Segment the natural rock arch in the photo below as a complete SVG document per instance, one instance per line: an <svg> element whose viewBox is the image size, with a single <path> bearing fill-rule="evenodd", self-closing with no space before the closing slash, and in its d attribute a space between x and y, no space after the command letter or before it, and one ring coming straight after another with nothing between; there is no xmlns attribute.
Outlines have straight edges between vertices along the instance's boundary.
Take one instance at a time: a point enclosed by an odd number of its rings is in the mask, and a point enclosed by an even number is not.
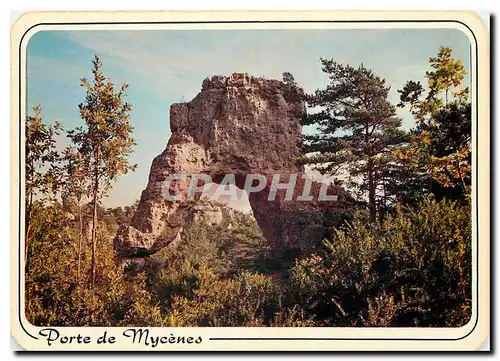
<svg viewBox="0 0 500 361"><path fill-rule="evenodd" d="M347 196L338 188L330 187L328 194L335 192L339 197L336 202L317 201L321 184L313 182L311 192L314 198L309 202L294 201L302 193L305 183L302 177L305 168L297 163L302 142L300 119L306 113L302 90L279 81L252 77L247 74L234 74L228 77L215 76L203 82L201 92L189 103L173 104L170 109L170 126L172 133L165 150L153 160L147 187L142 193L138 208L129 226L121 226L115 238L115 248L121 256L129 257L154 253L178 239L192 202L187 199L188 180L176 180L170 184L180 193L180 201L169 201L164 198L163 189L166 178L174 174L208 174L216 184L227 174L235 174L236 187L243 188L247 174L260 174L266 177L267 185L261 192L249 194L249 200L255 217L264 235L275 249L285 247L301 247L305 237L309 243L321 238L332 228L325 220L324 214L340 214L348 205ZM298 174L292 201L285 201L285 190L279 190L274 201L267 201L273 174L280 174L282 182L288 180L291 174ZM308 223L308 234L304 233L304 222Z"/></svg>

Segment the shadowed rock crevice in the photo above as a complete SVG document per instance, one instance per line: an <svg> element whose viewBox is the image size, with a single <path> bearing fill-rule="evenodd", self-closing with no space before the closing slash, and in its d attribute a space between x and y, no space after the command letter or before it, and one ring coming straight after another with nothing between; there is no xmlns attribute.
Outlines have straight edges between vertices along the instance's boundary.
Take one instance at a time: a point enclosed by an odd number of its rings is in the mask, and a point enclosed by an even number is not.
<svg viewBox="0 0 500 361"><path fill-rule="evenodd" d="M139 205L130 225L120 227L115 238L115 248L120 256L130 257L146 253L151 255L179 238L184 224L195 202L187 199L189 176L202 173L211 176L216 184L227 174L234 174L237 187L243 189L246 176L250 174L260 174L266 176L267 184L262 192L250 193L249 200L255 217L265 236L275 249L300 247L306 237L308 243L319 240L328 232L323 215L342 212L348 205L346 194L341 190L331 186L327 194L339 194L338 202L317 201L321 184L314 182L312 188L313 201L307 202L294 201L302 192L305 182L303 178L304 168L297 163L302 142L300 121L306 110L301 89L287 85L279 81L252 77L247 74L234 74L230 76L215 76L203 81L201 92L189 103L173 104L170 109L170 126L172 133L165 150L153 160L147 187L142 193ZM267 201L273 174L280 174L282 183L293 174L299 174L292 201L285 201L285 190L278 190L275 201ZM167 201L161 193L167 176L181 173L187 175L188 179L171 181L170 190L180 195L180 201ZM304 225L307 221L317 232L304 234ZM294 223L294 215L307 215L309 220L302 220Z"/></svg>

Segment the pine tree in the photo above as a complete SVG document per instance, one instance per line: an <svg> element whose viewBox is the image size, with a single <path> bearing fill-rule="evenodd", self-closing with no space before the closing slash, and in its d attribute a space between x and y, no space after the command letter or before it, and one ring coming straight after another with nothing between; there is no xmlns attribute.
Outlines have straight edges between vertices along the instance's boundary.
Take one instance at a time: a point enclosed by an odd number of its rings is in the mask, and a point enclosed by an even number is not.
<svg viewBox="0 0 500 361"><path fill-rule="evenodd" d="M283 83L289 86L297 86L297 84L293 75L293 74L287 71L286 71L282 73L282 79Z"/></svg>
<svg viewBox="0 0 500 361"><path fill-rule="evenodd" d="M318 134L305 135L304 162L315 166L321 173L332 175L343 169L348 171L351 177L363 178L358 187L362 193L367 195L371 222L375 221L377 212L377 199L383 186L381 182L381 175L389 163L390 150L405 139L405 133L400 129L402 121L396 117L395 108L387 99L390 88L385 85L385 80L377 76L370 70L361 65L356 68L338 63L332 60L321 59L323 72L329 76L329 83L325 89L316 90L314 94L307 97L309 106L322 108L320 112L306 116L303 125L316 125Z"/></svg>
<svg viewBox="0 0 500 361"><path fill-rule="evenodd" d="M132 105L124 100L125 94L129 86L126 82L117 91L111 81L104 76L101 69L102 64L97 54L93 60L93 83L85 78L81 79L81 86L86 89L86 96L84 102L79 105L80 117L84 120L85 125L67 133L81 155L81 166L87 175L88 190L91 196L93 212L92 221L90 287L94 289L95 281L96 261L97 209L99 200L111 187L111 182L136 167L129 162L129 158L136 141L130 136L133 129L129 121Z"/></svg>

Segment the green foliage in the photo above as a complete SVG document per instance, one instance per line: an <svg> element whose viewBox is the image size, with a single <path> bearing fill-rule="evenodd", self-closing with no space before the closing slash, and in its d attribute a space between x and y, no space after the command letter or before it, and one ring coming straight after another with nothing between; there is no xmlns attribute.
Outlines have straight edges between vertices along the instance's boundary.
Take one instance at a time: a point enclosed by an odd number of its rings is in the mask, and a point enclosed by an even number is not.
<svg viewBox="0 0 500 361"><path fill-rule="evenodd" d="M232 279L226 280L220 279L206 267L200 267L195 277L195 285L191 295L174 297L171 306L170 321L173 326L212 326L216 327L227 326L257 326L266 324L273 318L274 314L279 308L279 290L268 278L260 275L244 272Z"/></svg>
<svg viewBox="0 0 500 361"><path fill-rule="evenodd" d="M226 276L230 276L241 270L247 270L251 272L265 272L270 262L270 248L255 220L251 215L236 211L230 221L226 220L222 224L209 226L205 221L186 224L182 234L182 241L162 250L152 258L161 260L168 264L176 265L169 268L174 268L185 261L193 265L207 264L215 272ZM175 269L169 269L169 274L175 274Z"/></svg>
<svg viewBox="0 0 500 361"><path fill-rule="evenodd" d="M454 89L460 86L466 74L465 69L461 61L453 59L451 48L441 46L437 56L429 58L429 63L432 70L426 72L425 76L428 84L428 91L426 96L422 100L422 97L425 91L420 82L416 82L412 80L408 81L402 89L397 91L400 95L400 102L398 106L402 107L409 105L411 111L417 121L422 122L428 121L431 116L441 108L448 104L449 89ZM465 101L468 96L469 90L467 88L456 91L451 95L459 101ZM443 103L442 95L444 91L445 98Z"/></svg>
<svg viewBox="0 0 500 361"><path fill-rule="evenodd" d="M115 219L119 226L123 224L130 224L132 218L137 208L139 202L137 199L132 205L123 207L117 207L110 210L111 216Z"/></svg>
<svg viewBox="0 0 500 361"><path fill-rule="evenodd" d="M73 216L57 204L46 206L37 203L34 207L33 214L32 231L27 241L27 248L31 259L30 270L25 279L25 311L28 321L38 326L117 326L122 324L143 326L163 324L159 311L145 285L146 276L142 274L132 277L126 276L115 260L112 241L117 225L101 223L98 229L97 246L100 251L97 256L97 276L94 291L79 285L90 280L90 273L81 275L83 282L79 282L77 274L77 243L79 228ZM91 257L87 238L84 243L81 262L84 269L89 269Z"/></svg>
<svg viewBox="0 0 500 361"><path fill-rule="evenodd" d="M357 68L347 65L340 64L332 60L321 59L323 72L328 75L329 83L325 89L316 91L313 95L308 96L308 102L310 107L321 107L322 111L305 117L304 125L317 125L318 133L305 136L304 163L314 164L316 169L323 173L334 175L340 171L347 171L352 179L360 179L352 185L368 196L368 207L370 211L370 219L374 222L376 215L376 204L380 179L377 175L384 171L391 162L390 153L391 148L405 140L405 134L401 129L401 119L396 117L395 108L387 100L390 87L386 86L385 80L377 76L370 70L361 65Z"/></svg>
<svg viewBox="0 0 500 361"><path fill-rule="evenodd" d="M293 74L287 71L286 71L282 73L282 79L283 83L289 86L297 86L297 84L293 75Z"/></svg>
<svg viewBox="0 0 500 361"><path fill-rule="evenodd" d="M451 48L441 47L438 56L429 59L432 70L425 73L428 81L428 94L424 97L424 90L419 82L409 81L402 90L398 90L401 101L398 106L403 107L408 105L417 122L417 127L413 130L411 140L408 146L397 150L394 154L402 166L402 172L410 177L420 190L425 189L434 193L437 198L445 198L468 201L470 195L471 173L471 106L468 100L468 88L461 89L453 92L451 102L448 95L450 89L457 89L461 84L466 73L461 61L453 59ZM400 179L399 174L394 175ZM443 91L445 99L443 103Z"/></svg>
<svg viewBox="0 0 500 361"><path fill-rule="evenodd" d="M72 240L70 231L67 226L69 221L66 212L56 205L44 208L38 203L34 203L32 213L31 229L26 247L27 257L30 261L26 267L25 290L26 314L30 322L41 325L51 324L57 325L69 316L69 307L70 301L68 296L75 286L72 280L75 276L72 262L74 258L72 256L75 246Z"/></svg>
<svg viewBox="0 0 500 361"><path fill-rule="evenodd" d="M85 125L69 131L68 136L77 149L78 156L70 158L77 161L78 173L83 186L87 186L87 193L92 196L93 211L91 278L89 286L94 288L96 267L95 260L95 246L98 200L111 186L111 182L121 175L125 174L130 170L135 170L136 166L129 163L129 158L136 141L130 136L133 129L129 121L132 105L124 100L129 85L125 83L116 91L112 82L104 76L101 69L102 65L97 54L92 61L93 84L85 78L81 79L81 86L86 89L85 101L79 105L80 117L84 120Z"/></svg>
<svg viewBox="0 0 500 361"><path fill-rule="evenodd" d="M250 215L239 214L231 227L209 226L203 223L191 224L183 233L181 242L137 264L124 270L114 257L112 241L117 226L112 210L100 210L103 219L98 228L98 267L95 287L92 291L79 285L75 271L77 222L57 204L49 207L36 206L33 233L28 243L32 262L32 273L26 277L26 313L29 321L37 325L159 326L272 326L276 327L323 326L434 326L457 327L467 323L471 312L471 234L470 207L447 201L438 202L428 199L415 208L400 207L381 222L369 223L366 212L357 213L348 226L336 231L332 239L324 242L324 248L307 257L297 259L291 272L258 255L267 252L265 246L259 244L260 232ZM87 239L82 256L82 266L87 270L91 259ZM85 273L83 281L88 281L91 275Z"/></svg>
<svg viewBox="0 0 500 361"><path fill-rule="evenodd" d="M450 88L458 87L461 83L466 73L463 65L460 60L455 60L452 56L452 52L451 48L441 46L437 57L432 57L428 60L432 69L431 71L426 72L426 76L430 90L429 96L431 97L444 91L446 96L445 101L448 102L448 93ZM460 96L464 95L464 91L455 94Z"/></svg>
<svg viewBox="0 0 500 361"><path fill-rule="evenodd" d="M85 169L82 163L82 155L73 147L66 147L62 153L62 172L63 176L62 181L64 186L62 190L62 196L73 197L79 202L81 201L82 197L86 195L86 184L87 174L85 174Z"/></svg>
<svg viewBox="0 0 500 361"><path fill-rule="evenodd" d="M292 300L306 309L308 314L323 325L334 326L441 326L454 327L464 325L470 319L471 295L470 283L471 267L470 241L471 237L470 208L446 201L438 202L428 199L420 204L418 209L398 208L396 214L387 218L383 223L368 224L364 217L358 216L347 231L338 231L334 241L325 241L325 251L305 259L299 260L293 270L291 290Z"/></svg>
<svg viewBox="0 0 500 361"><path fill-rule="evenodd" d="M56 148L56 137L61 129L61 125L57 122L53 125L48 125L43 122L41 116L41 107L38 105L33 108L33 115L26 116L25 131L25 238L28 238L31 228L31 222L33 207L36 200L45 200L49 201L51 197L61 187L60 172L58 166L60 159L60 155ZM26 272L29 272L29 267L30 261L27 249L25 249Z"/></svg>
<svg viewBox="0 0 500 361"><path fill-rule="evenodd" d="M41 107L38 105L33 108L33 115L27 116L25 130L25 172L26 192L27 198L31 199L35 195L47 195L55 191L59 188L59 184L58 180L59 176L57 165L60 159L60 155L56 148L56 137L62 129L60 123L57 122L53 125L48 125L44 123L41 117Z"/></svg>
<svg viewBox="0 0 500 361"><path fill-rule="evenodd" d="M201 223L187 227L183 235L183 242L145 261L146 266L137 272L123 271L114 256L112 241L117 225L113 217L114 211L99 208L100 220L97 241L97 265L95 287L90 290L80 285L90 280L91 273L83 275L80 283L76 274L78 222L58 204L48 207L36 204L33 235L28 241L28 247L32 260L32 276L26 277L26 314L29 321L36 325L83 326L127 326L232 325L263 325L275 323L274 315L290 315L285 321L292 324L295 319L301 320L299 310L279 310L280 295L278 288L268 276L250 273L243 268L253 269L261 267L262 236L251 216L241 213L236 214L230 229L211 226ZM82 267L87 270L92 260L87 238L82 256ZM83 210L85 222L90 223L92 207L85 206ZM260 247L250 252L249 245Z"/></svg>
<svg viewBox="0 0 500 361"><path fill-rule="evenodd" d="M104 192L110 187L110 182L114 180L119 176L135 169L135 165L129 164L129 157L135 142L131 135L133 129L130 123L130 113L133 106L124 100L129 85L125 83L116 91L113 85L103 74L101 69L102 65L97 54L93 60L93 84L86 78L81 79L81 85L87 90L85 101L79 105L80 116L86 124L68 131L68 136L77 149L78 155L78 165L87 175L88 194L97 190Z"/></svg>
<svg viewBox="0 0 500 361"><path fill-rule="evenodd" d="M135 165L129 164L129 158L136 141L130 136L133 129L129 121L132 105L124 100L129 85L125 83L116 91L112 82L104 76L101 69L102 64L97 54L92 61L93 67L92 73L94 78L92 83L86 78L81 79L81 86L86 89L85 101L79 105L80 117L84 120L85 125L69 131L68 136L78 150L81 165L89 175L89 192L94 192L96 184L99 190L109 188L111 182L121 175L135 169Z"/></svg>

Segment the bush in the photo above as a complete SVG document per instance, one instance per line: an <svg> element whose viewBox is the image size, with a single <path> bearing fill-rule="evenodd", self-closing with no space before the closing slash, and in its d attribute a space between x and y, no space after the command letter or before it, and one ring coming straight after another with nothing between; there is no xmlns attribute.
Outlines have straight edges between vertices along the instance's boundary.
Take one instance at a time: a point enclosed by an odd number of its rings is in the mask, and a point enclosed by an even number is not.
<svg viewBox="0 0 500 361"><path fill-rule="evenodd" d="M291 301L300 305L318 322L327 326L462 326L469 321L471 302L470 298L471 260L470 248L471 232L470 208L444 201L438 203L428 199L419 205L419 209L398 208L395 215L387 218L384 222L372 225L361 215L356 216L348 231L338 231L333 242L325 241L325 251L297 262L293 269L291 284Z"/></svg>
<svg viewBox="0 0 500 361"><path fill-rule="evenodd" d="M470 250L471 230L470 207L446 201L438 202L428 199L420 204L418 209L398 208L393 216L388 217L384 222L372 225L362 216L358 214L347 231L338 231L333 242L325 241L325 252L298 261L293 269L290 290L291 302L301 305L317 322L329 326L461 326L467 323L470 317L471 297L470 281L471 277L471 255Z"/></svg>
<svg viewBox="0 0 500 361"><path fill-rule="evenodd" d="M77 277L77 269L79 228L72 216L56 203L51 205L36 204L33 209L30 230L28 236L26 253L29 260L26 270L25 287L25 298L26 302L25 313L29 322L37 326L115 326L119 325L140 326L163 326L163 320L160 316L159 309L145 286L146 277L142 274L132 277L125 276L115 260L110 229L116 228L111 219L99 224L97 243L97 274L96 285L93 290L88 289L89 280L90 252L87 239L83 236L81 272L80 278Z"/></svg>
<svg viewBox="0 0 500 361"><path fill-rule="evenodd" d="M275 314L279 309L279 302L280 296L278 288L265 276L244 272L232 279L227 280L219 279L207 267L201 267L197 275L196 286L193 290L191 297L181 296L174 296L170 312L170 321L173 326L212 326L216 327L229 326L262 326L271 322Z"/></svg>
<svg viewBox="0 0 500 361"><path fill-rule="evenodd" d="M73 236L67 226L70 220L67 213L58 205L52 205L45 208L38 204L34 204L31 214L31 221L25 253L26 260L25 275L25 310L28 321L36 325L64 325L72 317L71 294L76 286L76 269L73 262L75 258L71 257L76 247Z"/></svg>
<svg viewBox="0 0 500 361"><path fill-rule="evenodd" d="M471 230L470 207L451 202L427 199L416 208L399 207L381 223L370 224L365 213L358 213L315 253L295 260L290 270L283 267L284 263L272 255L254 219L249 215L237 214L229 227L222 225L209 226L201 221L187 226L179 243L165 249L151 257L134 261L136 270L126 269L115 260L112 242L116 221L112 216L104 217L98 226L97 253L97 276L95 288L89 289L90 248L84 236L80 279L76 273L79 225L60 205L35 205L27 244L26 315L29 321L38 326L125 326L134 327L157 326L262 326L285 327L326 326L431 326L458 327L468 322L471 312Z"/></svg>

